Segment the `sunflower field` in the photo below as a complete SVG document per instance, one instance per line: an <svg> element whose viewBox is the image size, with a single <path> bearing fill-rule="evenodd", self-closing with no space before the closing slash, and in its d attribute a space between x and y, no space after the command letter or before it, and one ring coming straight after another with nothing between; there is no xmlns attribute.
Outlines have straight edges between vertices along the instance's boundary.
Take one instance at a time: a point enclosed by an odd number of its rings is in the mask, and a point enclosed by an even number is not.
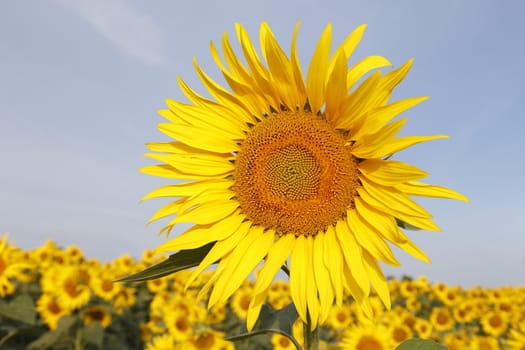
<svg viewBox="0 0 525 350"><path fill-rule="evenodd" d="M50 241L35 249L25 251L9 242L5 235L0 241L0 349L12 350L25 349L136 349L157 350L180 349L296 349L296 345L288 338L278 333L266 332L254 337L244 338L246 314L253 282L248 280L226 304L207 309L207 296L202 288L210 274L204 273L188 290L183 289L189 271L182 271L162 278L141 283L119 283L114 281L122 277L144 269L164 259L147 249L139 260L125 254L107 263L85 257L80 248L73 246L62 248ZM479 287L467 289L442 283L431 283L424 277L413 278L389 279L393 307L388 311L383 308L378 297L372 296L374 316L372 320L364 317L360 308L347 297L342 305L334 306L327 323L320 328L321 349L361 349L374 350L393 349L404 340L416 337L438 341L449 349L525 350L525 287L504 287L492 289ZM272 285L264 312L270 313L290 306L291 298L287 281L275 280ZM296 339L302 339L302 323L295 321L292 331Z"/></svg>

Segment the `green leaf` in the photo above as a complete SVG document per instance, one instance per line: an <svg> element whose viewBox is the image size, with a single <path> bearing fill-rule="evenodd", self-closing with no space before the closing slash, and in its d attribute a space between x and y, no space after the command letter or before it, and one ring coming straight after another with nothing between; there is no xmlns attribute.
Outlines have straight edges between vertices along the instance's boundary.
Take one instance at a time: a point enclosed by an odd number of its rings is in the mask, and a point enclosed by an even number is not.
<svg viewBox="0 0 525 350"><path fill-rule="evenodd" d="M416 227L405 222L397 218L395 218L398 227L399 227L403 229L411 230L416 231L421 230L421 228Z"/></svg>
<svg viewBox="0 0 525 350"><path fill-rule="evenodd" d="M262 306L258 321L255 325L254 330L265 329L278 329L283 332L288 334L292 334L292 328L293 324L298 317L297 310L292 302L285 307L279 310L274 310L266 304Z"/></svg>
<svg viewBox="0 0 525 350"><path fill-rule="evenodd" d="M297 311L293 303L290 304L279 310L274 310L266 304L263 305L257 322L252 332L247 332L247 330L244 326L240 335L231 336L226 338L227 340L234 341L242 340L248 338L267 333L276 333L281 334L289 338L293 342L297 349L301 348L297 341L293 336L292 328L295 321L298 317Z"/></svg>
<svg viewBox="0 0 525 350"><path fill-rule="evenodd" d="M414 338L405 341L398 346L395 350L447 350L446 347L432 340L428 340L416 338Z"/></svg>
<svg viewBox="0 0 525 350"><path fill-rule="evenodd" d="M103 341L104 337L104 328L102 328L98 322L93 322L91 325L85 326L82 330L82 337L83 343L88 344L93 344L98 348L102 348Z"/></svg>
<svg viewBox="0 0 525 350"><path fill-rule="evenodd" d="M168 259L158 264L152 266L142 271L132 275L116 280L116 282L140 282L160 278L167 275L196 266L201 262L211 249L216 242L213 242L198 248L186 250L182 250L172 255L170 255Z"/></svg>
<svg viewBox="0 0 525 350"><path fill-rule="evenodd" d="M28 325L34 325L36 321L36 314L34 302L30 296L26 294L23 294L16 297L8 303L4 303L0 304L0 315L10 319L18 321Z"/></svg>
<svg viewBox="0 0 525 350"><path fill-rule="evenodd" d="M71 315L67 315L60 318L58 325L56 330L44 333L41 337L30 343L27 349L30 350L38 350L47 349L51 347L60 341L64 341L68 336L70 334L73 327L77 326L78 321L77 317Z"/></svg>

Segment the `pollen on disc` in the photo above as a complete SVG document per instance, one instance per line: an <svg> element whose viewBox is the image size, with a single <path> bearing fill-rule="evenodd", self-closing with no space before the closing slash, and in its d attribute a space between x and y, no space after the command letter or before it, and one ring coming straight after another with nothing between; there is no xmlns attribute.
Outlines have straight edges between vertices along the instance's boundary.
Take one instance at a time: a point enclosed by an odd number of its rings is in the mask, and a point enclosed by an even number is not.
<svg viewBox="0 0 525 350"><path fill-rule="evenodd" d="M352 206L358 183L357 161L345 146L343 136L329 125L326 121L311 114L283 112L270 117L253 127L242 144L235 163L234 184L233 189L236 193L242 210L252 222L282 234L313 235L334 224L345 215L346 211Z"/></svg>

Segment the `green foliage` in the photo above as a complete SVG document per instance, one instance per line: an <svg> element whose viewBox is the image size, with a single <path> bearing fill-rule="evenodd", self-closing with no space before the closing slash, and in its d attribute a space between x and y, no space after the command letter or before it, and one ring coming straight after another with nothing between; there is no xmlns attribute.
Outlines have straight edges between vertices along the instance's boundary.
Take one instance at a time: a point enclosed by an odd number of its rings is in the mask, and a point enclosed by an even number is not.
<svg viewBox="0 0 525 350"><path fill-rule="evenodd" d="M160 278L176 272L197 266L204 258L211 249L215 243L213 242L201 247L194 249L180 251L172 255L166 260L137 273L118 280L116 282L140 282Z"/></svg>
<svg viewBox="0 0 525 350"><path fill-rule="evenodd" d="M34 325L36 321L36 316L35 305L32 299L28 294L22 294L17 296L13 299L11 301L7 302L0 300L0 315L10 320L20 322L26 325Z"/></svg>
<svg viewBox="0 0 525 350"><path fill-rule="evenodd" d="M298 317L297 311L293 303L290 304L279 310L274 310L267 305L263 305L257 322L252 332L248 332L244 324L240 334L233 336L227 337L228 340L233 341L239 341L264 334L279 333L289 338L298 350L302 349L299 344L292 334L292 328L293 324Z"/></svg>

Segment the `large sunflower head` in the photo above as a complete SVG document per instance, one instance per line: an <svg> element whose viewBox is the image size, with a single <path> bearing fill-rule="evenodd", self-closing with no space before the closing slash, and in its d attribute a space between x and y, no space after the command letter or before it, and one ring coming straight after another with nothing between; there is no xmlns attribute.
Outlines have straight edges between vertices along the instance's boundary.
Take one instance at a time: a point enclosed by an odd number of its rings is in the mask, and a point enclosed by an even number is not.
<svg viewBox="0 0 525 350"><path fill-rule="evenodd" d="M464 196L446 188L419 182L427 173L407 163L390 159L393 154L415 144L445 136L396 136L407 119L392 120L406 110L423 101L427 97L416 97L390 102L390 97L395 86L402 81L412 65L412 60L385 74L377 69L392 66L385 57L369 56L349 66L348 62L365 29L365 25L359 26L331 53L332 27L327 25L316 46L305 79L296 49L297 25L292 39L290 56L281 49L268 25L263 22L260 28L260 55L243 27L237 24L235 28L243 58L237 56L226 33L222 40L223 59L212 42L211 53L229 88L225 88L213 80L193 61L197 73L212 99L201 96L179 78L179 85L189 102L167 101L169 109L159 112L168 122L159 124L159 130L175 141L147 144L153 152L146 155L162 163L143 168L144 173L184 181L152 191L144 198L171 197L175 199L152 216L151 221L166 217L172 217L162 231L169 233L176 224L184 222L195 224L188 231L158 247L158 251L173 251L197 248L215 241L213 247L189 279L189 284L212 263L219 262L215 272L203 289L205 294L212 287L209 305L223 304L264 258L264 264L257 276L247 316L248 328L253 327L275 274L289 260L291 296L302 320L310 319L312 328L327 320L333 302L340 304L348 291L367 313L371 313L368 298L372 284L385 305L390 306L388 286L377 260L392 265L399 265L387 241L426 262L428 258L397 225L438 231L429 213L415 202L410 196L442 197L466 200Z"/></svg>

